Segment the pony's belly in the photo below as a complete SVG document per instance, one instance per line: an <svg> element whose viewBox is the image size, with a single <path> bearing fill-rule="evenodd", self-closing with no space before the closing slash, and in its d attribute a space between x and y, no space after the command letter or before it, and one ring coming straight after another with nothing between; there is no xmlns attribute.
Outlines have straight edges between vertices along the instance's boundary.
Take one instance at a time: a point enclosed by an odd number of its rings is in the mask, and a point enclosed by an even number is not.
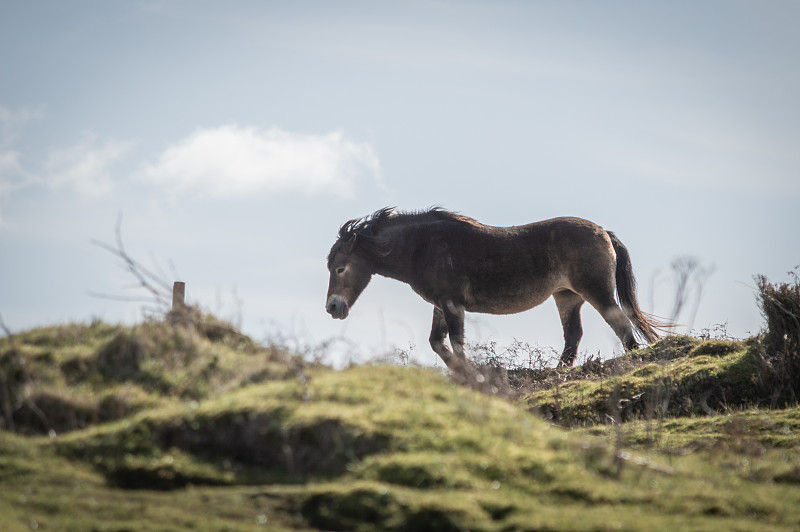
<svg viewBox="0 0 800 532"><path fill-rule="evenodd" d="M465 307L467 311L472 312L492 314L513 314L526 311L539 305L545 301L550 295L550 293L534 292L526 292L523 293L509 294L499 297L479 297L469 302Z"/></svg>

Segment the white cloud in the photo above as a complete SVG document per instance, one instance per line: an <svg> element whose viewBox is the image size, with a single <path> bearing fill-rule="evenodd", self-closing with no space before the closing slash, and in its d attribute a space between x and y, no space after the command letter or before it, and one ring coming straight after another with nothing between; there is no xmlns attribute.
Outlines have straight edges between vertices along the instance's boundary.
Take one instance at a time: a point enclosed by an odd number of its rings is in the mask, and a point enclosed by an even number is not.
<svg viewBox="0 0 800 532"><path fill-rule="evenodd" d="M288 190L297 190L308 193L325 193L350 197L354 192L356 179L366 176L378 179L379 161L370 144L351 141L340 132L318 135L292 133L276 128L265 130L228 125L222 127L198 130L169 148L153 163L146 166L143 172L143 179L180 191L195 191L212 197L239 197L256 193L266 194Z"/></svg>
<svg viewBox="0 0 800 532"><path fill-rule="evenodd" d="M44 111L40 108L24 108L13 110L0 106L0 148L5 149L12 145L17 138L21 129L28 123L36 120L40 120L44 118Z"/></svg>
<svg viewBox="0 0 800 532"><path fill-rule="evenodd" d="M85 140L69 148L55 151L48 156L45 165L48 183L54 187L70 186L86 197L95 198L101 197L110 193L112 189L111 167L122 159L133 146L133 142L110 140L99 146L92 136L88 136Z"/></svg>
<svg viewBox="0 0 800 532"><path fill-rule="evenodd" d="M0 151L0 195L11 187L10 182L6 180L8 176L18 175L22 173L22 167L20 161L20 153L9 149Z"/></svg>
<svg viewBox="0 0 800 532"><path fill-rule="evenodd" d="M7 197L15 192L33 185L48 185L53 188L72 187L85 196L94 198L106 195L112 190L111 167L125 156L133 145L131 142L110 140L100 144L92 134L86 134L81 142L71 147L49 152L40 168L32 170L24 164L24 154L15 149L21 131L28 123L43 119L45 114L41 108L30 108L10 109L0 106L0 199Z"/></svg>
<svg viewBox="0 0 800 532"><path fill-rule="evenodd" d="M27 186L34 181L26 172L21 162L21 153L13 148L19 136L20 132L27 123L44 118L44 113L42 109L23 108L14 110L0 106L0 201L5 199L16 190ZM2 218L2 211L0 211L0 229L7 225Z"/></svg>
<svg viewBox="0 0 800 532"><path fill-rule="evenodd" d="M36 109L24 108L13 110L0 106L0 196L24 185L19 179L28 177L21 161L23 155L15 149L15 144L23 127L28 123L43 118L44 114L42 110Z"/></svg>

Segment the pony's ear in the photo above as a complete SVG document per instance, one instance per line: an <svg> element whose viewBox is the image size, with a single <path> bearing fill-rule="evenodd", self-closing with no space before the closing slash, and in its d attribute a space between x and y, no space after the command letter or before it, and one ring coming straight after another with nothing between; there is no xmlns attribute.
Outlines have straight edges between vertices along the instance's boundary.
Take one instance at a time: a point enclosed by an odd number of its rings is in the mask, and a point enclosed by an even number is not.
<svg viewBox="0 0 800 532"><path fill-rule="evenodd" d="M350 239L344 243L343 248L345 254L351 254L353 251L356 242L357 236L358 235L354 233Z"/></svg>

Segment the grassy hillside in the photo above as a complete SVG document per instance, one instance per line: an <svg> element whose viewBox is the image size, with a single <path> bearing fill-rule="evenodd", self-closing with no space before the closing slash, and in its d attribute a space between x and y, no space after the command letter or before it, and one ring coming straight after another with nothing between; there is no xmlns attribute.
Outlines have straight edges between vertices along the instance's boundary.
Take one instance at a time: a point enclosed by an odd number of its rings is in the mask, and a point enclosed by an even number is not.
<svg viewBox="0 0 800 532"><path fill-rule="evenodd" d="M310 366L279 347L259 345L221 323L204 318L185 323L149 322L130 328L99 323L36 329L0 341L0 530L14 530L450 530L800 530L800 409L768 385L757 341L725 342L676 337L614 362L590 364L569 371L510 376L527 384L500 398L459 385L433 369L367 365L340 371Z"/></svg>

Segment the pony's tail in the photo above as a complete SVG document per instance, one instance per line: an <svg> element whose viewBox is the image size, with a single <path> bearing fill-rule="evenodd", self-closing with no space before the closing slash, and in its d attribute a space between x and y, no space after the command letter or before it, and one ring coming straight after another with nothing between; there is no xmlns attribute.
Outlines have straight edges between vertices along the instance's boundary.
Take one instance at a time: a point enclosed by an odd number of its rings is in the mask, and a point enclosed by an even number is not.
<svg viewBox="0 0 800 532"><path fill-rule="evenodd" d="M660 337L656 330L668 328L669 324L665 323L651 315L642 311L638 304L636 292L636 283L628 250L613 232L607 231L617 257L616 270L615 274L617 295L621 306L633 325L636 332L640 338L650 344L656 341Z"/></svg>

